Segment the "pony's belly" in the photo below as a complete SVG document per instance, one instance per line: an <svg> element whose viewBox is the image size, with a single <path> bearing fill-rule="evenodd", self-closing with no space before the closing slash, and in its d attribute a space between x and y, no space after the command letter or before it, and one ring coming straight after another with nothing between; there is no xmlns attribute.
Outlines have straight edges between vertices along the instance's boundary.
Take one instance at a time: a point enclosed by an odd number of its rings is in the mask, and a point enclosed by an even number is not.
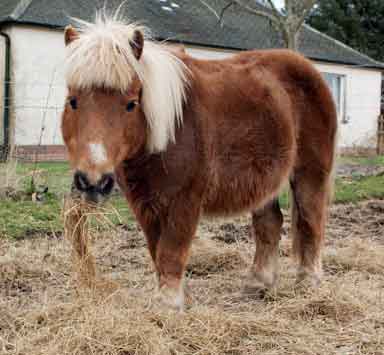
<svg viewBox="0 0 384 355"><path fill-rule="evenodd" d="M209 183L203 201L203 213L207 215L228 215L241 213L250 210L255 210L261 207L267 202L277 196L281 188L287 180L290 172L288 169L279 172L268 178L264 177L262 178L256 174L246 174L237 178L223 181L223 179L217 184Z"/></svg>
<svg viewBox="0 0 384 355"><path fill-rule="evenodd" d="M225 194L225 199L218 197L215 199L205 200L203 207L203 214L209 216L226 216L239 214L248 211L252 210L256 210L260 207L272 197L267 195L264 199L253 198L253 196L244 196L239 198L235 193L228 193L228 191L223 191L223 194Z"/></svg>

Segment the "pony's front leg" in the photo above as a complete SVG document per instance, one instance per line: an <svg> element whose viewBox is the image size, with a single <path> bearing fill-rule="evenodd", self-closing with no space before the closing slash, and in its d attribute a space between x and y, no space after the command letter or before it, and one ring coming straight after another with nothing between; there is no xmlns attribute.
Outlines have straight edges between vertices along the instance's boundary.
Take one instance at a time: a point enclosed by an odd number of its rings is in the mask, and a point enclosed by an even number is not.
<svg viewBox="0 0 384 355"><path fill-rule="evenodd" d="M156 247L156 267L158 274L158 297L162 303L175 309L182 310L184 306L184 301L183 278L186 265L192 240L196 230L200 213L200 197L194 196L190 194L180 194L176 199L171 202L165 217L162 221L161 226L161 235Z"/></svg>
<svg viewBox="0 0 384 355"><path fill-rule="evenodd" d="M145 235L147 242L147 246L155 266L156 268L156 255L157 245L159 241L161 233L160 220L156 214L151 211L136 211L136 217Z"/></svg>

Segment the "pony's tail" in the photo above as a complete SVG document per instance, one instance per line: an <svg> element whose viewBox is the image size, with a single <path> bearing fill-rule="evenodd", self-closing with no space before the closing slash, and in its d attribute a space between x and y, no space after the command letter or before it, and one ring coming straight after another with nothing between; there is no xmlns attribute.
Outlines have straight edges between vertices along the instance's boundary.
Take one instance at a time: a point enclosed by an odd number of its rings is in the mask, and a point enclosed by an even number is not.
<svg viewBox="0 0 384 355"><path fill-rule="evenodd" d="M337 124L336 128L333 145L333 146L332 169L330 174L328 192L328 205L332 204L335 198L335 190L336 182L337 170L340 153L339 148L338 150L339 135L339 131L338 126Z"/></svg>

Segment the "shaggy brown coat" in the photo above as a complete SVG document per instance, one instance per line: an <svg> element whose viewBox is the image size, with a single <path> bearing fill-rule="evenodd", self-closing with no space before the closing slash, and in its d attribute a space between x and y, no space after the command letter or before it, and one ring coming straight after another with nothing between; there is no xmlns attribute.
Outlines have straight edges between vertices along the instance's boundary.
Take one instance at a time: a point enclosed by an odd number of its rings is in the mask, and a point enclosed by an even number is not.
<svg viewBox="0 0 384 355"><path fill-rule="evenodd" d="M337 122L337 116L331 94L319 72L302 56L286 50L246 51L229 59L213 61L194 59L182 51L174 52L191 72L182 125L177 128L175 143L170 142L164 152L148 154L147 149L148 129L144 113L140 106L142 87L137 77L128 93L123 94L96 88L91 94L70 88L69 97L77 97L84 105L73 111L67 104L63 117L63 134L74 167L91 176L97 167L86 159L85 144L97 138L103 141L109 156L104 169L113 169L120 185L147 238L149 249L157 270L160 289L169 303L181 307L183 302L182 281L190 246L201 214L214 215L228 215L251 211L253 231L256 247L255 259L248 282L248 289L258 290L273 286L276 282L278 247L282 222L282 217L277 198L283 186L289 182L292 188L293 204L293 247L299 263L298 280L309 278L317 283L321 273L321 252L334 156ZM110 119L117 116L115 103L136 100L140 103L128 118Z"/></svg>

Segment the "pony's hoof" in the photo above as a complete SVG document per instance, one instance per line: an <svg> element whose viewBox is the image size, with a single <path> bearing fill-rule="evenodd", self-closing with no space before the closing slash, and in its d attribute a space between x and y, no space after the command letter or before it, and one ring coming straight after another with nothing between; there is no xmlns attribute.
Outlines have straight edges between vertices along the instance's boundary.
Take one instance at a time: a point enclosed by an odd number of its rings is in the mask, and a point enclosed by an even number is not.
<svg viewBox="0 0 384 355"><path fill-rule="evenodd" d="M162 286L157 292L155 296L155 300L162 306L168 309L179 311L183 311L185 302L184 292L181 286L179 289L171 288L166 286Z"/></svg>
<svg viewBox="0 0 384 355"><path fill-rule="evenodd" d="M244 297L252 299L261 300L265 298L268 292L268 288L261 286L260 287L251 285L245 285L243 288L242 292Z"/></svg>
<svg viewBox="0 0 384 355"><path fill-rule="evenodd" d="M247 277L243 288L243 292L244 296L259 299L264 299L266 295L272 292L275 288L275 277L270 277L266 278L264 274L259 273L251 271Z"/></svg>
<svg viewBox="0 0 384 355"><path fill-rule="evenodd" d="M301 288L305 289L309 288L316 289L320 287L321 283L321 276L319 273L313 272L303 271L299 271L296 278L296 288Z"/></svg>

